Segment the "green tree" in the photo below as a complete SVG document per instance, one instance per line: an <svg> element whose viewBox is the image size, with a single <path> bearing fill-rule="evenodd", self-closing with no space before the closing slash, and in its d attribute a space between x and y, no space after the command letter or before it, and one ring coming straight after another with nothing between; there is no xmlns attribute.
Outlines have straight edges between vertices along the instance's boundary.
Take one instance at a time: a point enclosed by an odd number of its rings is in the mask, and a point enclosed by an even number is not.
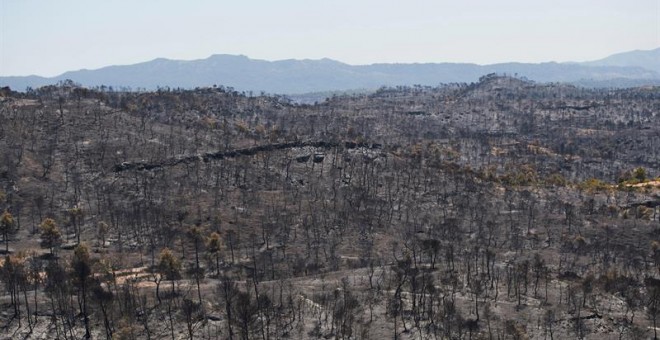
<svg viewBox="0 0 660 340"><path fill-rule="evenodd" d="M220 253L222 249L222 245L220 235L214 231L207 239L207 252L215 259L216 277L220 275L219 269L220 269L219 265Z"/></svg>
<svg viewBox="0 0 660 340"><path fill-rule="evenodd" d="M633 170L633 178L638 181L641 182L645 182L646 180L646 171L643 167L639 167Z"/></svg>
<svg viewBox="0 0 660 340"><path fill-rule="evenodd" d="M54 220L50 218L46 218L40 225L41 231L41 236L40 234L41 242L41 247L49 249L51 255L53 255L55 249L59 247L62 243L62 237L59 228Z"/></svg>
<svg viewBox="0 0 660 340"><path fill-rule="evenodd" d="M84 318L85 332L86 330L85 337L87 339L91 337L89 323L89 317L87 307L87 289L93 274L91 261L89 253L89 249L83 242L75 247L73 256L71 260L71 273L74 285L78 288L81 299L81 313Z"/></svg>
<svg viewBox="0 0 660 340"><path fill-rule="evenodd" d="M5 252L8 253L8 243L11 236L15 235L17 231L15 227L15 222L13 216L6 209L0 217L0 232L4 238L5 248Z"/></svg>
<svg viewBox="0 0 660 340"><path fill-rule="evenodd" d="M174 281L181 279L181 263L172 252L169 248L164 248L161 252L157 269L160 274L166 279L171 281L172 295L174 295L175 291Z"/></svg>

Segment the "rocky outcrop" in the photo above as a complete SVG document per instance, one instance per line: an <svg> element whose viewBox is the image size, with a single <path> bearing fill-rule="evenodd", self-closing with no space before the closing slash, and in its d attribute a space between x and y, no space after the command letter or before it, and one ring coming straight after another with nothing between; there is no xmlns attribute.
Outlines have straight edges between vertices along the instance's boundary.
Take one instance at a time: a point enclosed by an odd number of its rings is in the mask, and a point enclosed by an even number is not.
<svg viewBox="0 0 660 340"><path fill-rule="evenodd" d="M213 152L196 155L175 157L158 162L153 163L141 162L125 162L115 165L113 169L114 172L119 172L131 170L152 170L184 164L189 164L200 161L206 162L228 158L232 158L244 156L251 156L263 152L268 152L293 148L310 147L328 149L342 145L341 143L329 141L295 141L291 142L268 144L247 148L224 151ZM362 143L358 144L354 143L346 142L347 148L363 147L372 148L381 148L382 144L370 144ZM316 163L323 161L324 153L314 154L314 160ZM298 157L297 161L302 162L309 160L309 155L306 160Z"/></svg>

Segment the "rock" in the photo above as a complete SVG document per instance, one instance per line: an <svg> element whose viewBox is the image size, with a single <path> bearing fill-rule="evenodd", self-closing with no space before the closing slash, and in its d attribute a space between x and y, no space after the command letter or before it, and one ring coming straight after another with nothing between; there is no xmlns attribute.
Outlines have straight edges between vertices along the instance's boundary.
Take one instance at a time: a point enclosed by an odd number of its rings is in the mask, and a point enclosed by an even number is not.
<svg viewBox="0 0 660 340"><path fill-rule="evenodd" d="M75 242L72 242L68 243L62 244L60 248L66 250L70 250L74 249L77 245Z"/></svg>
<svg viewBox="0 0 660 340"><path fill-rule="evenodd" d="M296 161L300 163L304 163L308 161L310 159L311 155L306 155L304 156L300 156L296 158Z"/></svg>
<svg viewBox="0 0 660 340"><path fill-rule="evenodd" d="M213 315L208 315L206 316L208 320L213 321L220 321L223 319L219 316Z"/></svg>

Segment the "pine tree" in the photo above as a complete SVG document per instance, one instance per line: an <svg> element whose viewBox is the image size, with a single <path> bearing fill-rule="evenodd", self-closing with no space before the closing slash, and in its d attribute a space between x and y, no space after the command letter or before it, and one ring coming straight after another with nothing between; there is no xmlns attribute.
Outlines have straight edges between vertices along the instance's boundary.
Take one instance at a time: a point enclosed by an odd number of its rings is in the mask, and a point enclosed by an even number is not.
<svg viewBox="0 0 660 340"><path fill-rule="evenodd" d="M15 228L15 222L12 214L5 210L3 214L0 217L0 233L3 236L5 245L5 253L9 252L8 246L9 238L16 234L17 230Z"/></svg>

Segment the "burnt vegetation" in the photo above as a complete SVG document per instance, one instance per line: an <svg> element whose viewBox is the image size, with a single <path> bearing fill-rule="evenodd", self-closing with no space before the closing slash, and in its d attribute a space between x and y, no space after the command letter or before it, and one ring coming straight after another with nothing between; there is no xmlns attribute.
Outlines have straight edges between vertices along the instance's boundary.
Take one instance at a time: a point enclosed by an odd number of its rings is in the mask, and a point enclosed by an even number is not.
<svg viewBox="0 0 660 340"><path fill-rule="evenodd" d="M585 338L595 334L604 339L655 337L660 308L660 121L660 89L656 87L609 90L597 90L558 84L537 84L513 77L488 75L476 83L384 88L369 94L334 96L314 105L292 103L287 97L240 93L225 87L131 93L104 87L89 89L67 82L19 93L4 89L0 93L0 233L2 238L0 334L26 337L148 339L172 338L237 339L323 338L468 339Z"/></svg>

